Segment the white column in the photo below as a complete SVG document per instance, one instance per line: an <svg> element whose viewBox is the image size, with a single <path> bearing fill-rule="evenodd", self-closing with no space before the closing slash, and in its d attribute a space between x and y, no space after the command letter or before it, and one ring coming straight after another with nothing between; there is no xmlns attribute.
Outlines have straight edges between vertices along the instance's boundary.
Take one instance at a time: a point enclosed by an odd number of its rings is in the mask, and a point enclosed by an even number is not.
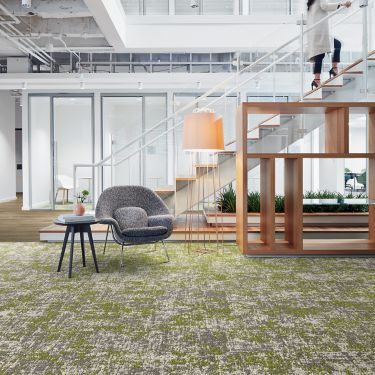
<svg viewBox="0 0 375 375"><path fill-rule="evenodd" d="M9 91L0 91L0 169L1 173L0 186L0 202L10 201L16 199L16 172L15 149L15 99L11 97Z"/></svg>

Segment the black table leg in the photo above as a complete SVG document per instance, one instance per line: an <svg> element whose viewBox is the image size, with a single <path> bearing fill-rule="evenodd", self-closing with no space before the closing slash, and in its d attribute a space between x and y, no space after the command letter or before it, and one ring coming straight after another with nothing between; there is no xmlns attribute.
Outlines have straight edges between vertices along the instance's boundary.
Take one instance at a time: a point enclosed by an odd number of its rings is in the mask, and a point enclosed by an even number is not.
<svg viewBox="0 0 375 375"><path fill-rule="evenodd" d="M63 260L65 252L68 239L68 238L70 231L70 226L67 226L65 233L62 249L59 261L57 272L60 272L61 270Z"/></svg>
<svg viewBox="0 0 375 375"><path fill-rule="evenodd" d="M83 229L80 225L80 240L81 244L82 256L83 267L86 267L85 253L84 244L84 234Z"/></svg>
<svg viewBox="0 0 375 375"><path fill-rule="evenodd" d="M90 244L93 258L95 266L96 272L99 273L99 270L96 257L94 243L93 239L90 225L87 225L87 231Z"/></svg>
<svg viewBox="0 0 375 375"><path fill-rule="evenodd" d="M68 277L71 278L72 274L73 255L74 249L75 230L75 226L73 224L71 227L71 246L70 250L69 267L69 272Z"/></svg>

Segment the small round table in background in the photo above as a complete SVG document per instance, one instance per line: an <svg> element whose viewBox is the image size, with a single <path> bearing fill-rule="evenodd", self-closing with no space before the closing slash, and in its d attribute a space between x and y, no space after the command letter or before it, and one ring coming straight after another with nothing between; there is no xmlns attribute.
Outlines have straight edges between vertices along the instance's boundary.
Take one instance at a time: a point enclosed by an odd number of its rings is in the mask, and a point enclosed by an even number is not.
<svg viewBox="0 0 375 375"><path fill-rule="evenodd" d="M86 267L86 262L84 244L84 233L87 233L95 266L96 272L99 273L95 250L94 243L91 230L91 225L98 222L94 220L83 221L79 222L62 222L57 219L53 222L57 225L66 226L66 230L58 267L57 272L60 272L69 236L71 233L71 238L69 264L69 268L68 275L70 279L72 275L73 256L74 248L74 241L76 233L80 233L80 240L81 244L82 256L83 267Z"/></svg>

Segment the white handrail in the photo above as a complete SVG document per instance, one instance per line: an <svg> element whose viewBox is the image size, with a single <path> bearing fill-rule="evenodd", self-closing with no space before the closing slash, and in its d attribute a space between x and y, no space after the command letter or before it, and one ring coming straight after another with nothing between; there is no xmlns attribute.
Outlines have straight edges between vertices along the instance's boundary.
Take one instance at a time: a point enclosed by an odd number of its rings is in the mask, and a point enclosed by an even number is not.
<svg viewBox="0 0 375 375"><path fill-rule="evenodd" d="M266 59L299 39L300 35L296 36L275 49L261 57L257 60L241 70L225 79L210 89L206 92L183 107L175 112L171 115L160 121L152 127L123 146L114 153L117 154L143 138L146 135L153 131L156 127L171 120L181 113L192 107L203 99L218 91L218 89L225 85L231 81L234 80L244 73L250 70L255 66L258 65ZM341 11L341 8L339 8L314 24L304 30L304 34L308 32L326 20L331 18ZM100 161L103 162L110 160L111 156L110 155ZM350 16L356 13L357 11L351 13ZM354 0L353 2L359 1L358 0Z"/></svg>
<svg viewBox="0 0 375 375"><path fill-rule="evenodd" d="M146 131L106 157L96 163L84 164L74 164L73 168L74 188L74 192L76 189L76 172L77 168L86 167L93 167L108 166L106 162L110 161L113 157L126 149L133 144L137 142L161 125L175 119L179 115L216 92L222 87L231 81L235 80L243 74L262 62L266 59L298 40L301 36L299 34L270 52L261 57L241 70L225 79L210 89L200 96L190 102L186 105L157 123ZM243 81L234 86L223 94L209 103L208 106L211 106L217 102L242 86L262 73L266 71L298 50L298 48L291 52L272 62L265 68ZM114 165L118 165L137 153L154 142L158 139L172 131L184 122L180 121L172 127L168 129L150 141L140 147L140 148L119 161ZM325 21L333 17L342 11L341 7L309 27L304 29L303 34L305 34L313 29ZM335 26L341 23L361 10L359 8L338 21ZM358 2L358 0L353 0L353 3ZM374 2L375 0L372 0L370 3Z"/></svg>

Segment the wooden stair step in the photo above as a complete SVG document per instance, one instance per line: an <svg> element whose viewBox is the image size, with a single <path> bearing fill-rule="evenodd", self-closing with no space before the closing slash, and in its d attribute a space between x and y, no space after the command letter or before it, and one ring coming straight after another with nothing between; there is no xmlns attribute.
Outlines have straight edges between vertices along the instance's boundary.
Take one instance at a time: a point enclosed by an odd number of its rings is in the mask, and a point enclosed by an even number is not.
<svg viewBox="0 0 375 375"><path fill-rule="evenodd" d="M321 87L314 89L309 92L304 96L304 100L322 100L323 96L322 91L323 93L322 87Z"/></svg>
<svg viewBox="0 0 375 375"><path fill-rule="evenodd" d="M183 177L176 177L176 181L195 181L197 178L194 176L187 176Z"/></svg>
<svg viewBox="0 0 375 375"><path fill-rule="evenodd" d="M207 169L217 168L219 166L216 164L194 164L193 166L196 168L200 168Z"/></svg>

